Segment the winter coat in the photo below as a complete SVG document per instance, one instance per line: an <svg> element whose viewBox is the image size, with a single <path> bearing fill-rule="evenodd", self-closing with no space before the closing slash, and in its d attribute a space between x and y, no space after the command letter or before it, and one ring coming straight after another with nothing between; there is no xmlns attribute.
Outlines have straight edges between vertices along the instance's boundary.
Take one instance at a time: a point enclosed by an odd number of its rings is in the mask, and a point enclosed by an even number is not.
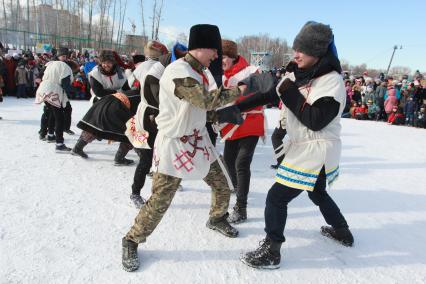
<svg viewBox="0 0 426 284"><path fill-rule="evenodd" d="M312 80L309 86L303 86L298 89L306 99L307 104L312 105L319 99L323 97L333 97L339 104L339 110L337 116L327 125L319 131L314 131L305 126L292 111L287 111L286 131L287 130L288 147L285 153L285 157L277 172L275 181L281 184L298 189L312 191L316 182L318 175L324 166L328 184L330 184L339 176L339 165L341 153L341 144L340 135L341 129L340 118L345 107L346 93L344 83L340 74L335 71L331 72ZM295 79L294 73L290 73L283 78L276 90L278 90L286 78Z"/></svg>
<svg viewBox="0 0 426 284"><path fill-rule="evenodd" d="M395 125L403 125L405 121L405 117L404 114L400 113L393 112L389 115L388 119L388 123Z"/></svg>
<svg viewBox="0 0 426 284"><path fill-rule="evenodd" d="M28 76L27 71L23 65L18 67L17 68L15 72L15 81L16 85L23 85L27 86L28 84Z"/></svg>
<svg viewBox="0 0 426 284"><path fill-rule="evenodd" d="M380 107L379 107L375 104L371 104L373 105L368 106L368 114L371 115L378 113L380 111Z"/></svg>
<svg viewBox="0 0 426 284"><path fill-rule="evenodd" d="M46 69L44 73L42 81L36 93L36 98L35 102L38 103L46 102L58 108L65 108L68 101L69 101L67 95L65 91L62 87L62 80L70 76L70 82L74 81L73 80L73 74L71 68L65 62L59 61L51 61L46 64Z"/></svg>
<svg viewBox="0 0 426 284"><path fill-rule="evenodd" d="M376 98L376 96L374 92L373 91L369 93L367 93L369 92L365 93L364 99L364 103L367 103L370 99L373 102L375 102Z"/></svg>
<svg viewBox="0 0 426 284"><path fill-rule="evenodd" d="M388 89L388 96L385 101L384 103L384 107L385 111L387 114L391 113L393 108L398 105L398 101L395 95L395 93L394 89L390 89L389 91Z"/></svg>
<svg viewBox="0 0 426 284"><path fill-rule="evenodd" d="M15 77L14 77L17 66L17 62L13 59L5 59L4 62L5 63L7 72L6 73L6 79L7 79L6 83L7 89L11 90L15 88L16 86L15 81Z"/></svg>
<svg viewBox="0 0 426 284"><path fill-rule="evenodd" d="M242 125L226 124L221 131L221 135L224 140L234 140L250 136L264 136L265 134L263 106L260 106L242 113L244 120ZM239 56L236 63L232 67L230 70L225 71L222 78L224 88L236 87L240 81L255 73L259 72L258 67L250 66L242 56ZM237 103L242 101L249 96L241 97L235 102Z"/></svg>
<svg viewBox="0 0 426 284"><path fill-rule="evenodd" d="M126 128L126 122L135 114L140 101L140 96L141 95L129 92L128 94L123 94L117 95L115 94L107 96L93 104L81 121L77 125L77 127L95 135L99 139L104 139L129 143L129 141L125 134Z"/></svg>
<svg viewBox="0 0 426 284"><path fill-rule="evenodd" d="M405 105L404 109L404 113L407 115L408 114L415 114L413 113L417 110L417 106L415 101L413 100L408 100Z"/></svg>
<svg viewBox="0 0 426 284"><path fill-rule="evenodd" d="M165 70L160 80L159 105L159 115L155 118L158 128L158 133L155 140L153 158L153 171L164 174L184 179L200 179L205 177L208 173L210 169L210 164L216 161L219 156L209 137L206 127L207 109L195 106L195 101L206 103L206 96L210 96L217 88L215 81L210 71L202 67L200 63L193 58L189 53L183 58L179 59L170 64ZM186 97L181 98L176 95L176 79L184 80L179 88L186 90L194 90L193 102L188 101ZM222 101L222 104L228 102L234 98L237 93L235 90L228 100ZM202 93L197 89L202 88ZM193 89L190 88L199 86Z"/></svg>
<svg viewBox="0 0 426 284"><path fill-rule="evenodd" d="M379 107L383 107L384 101L385 100L384 97L386 93L386 87L382 86L378 86L376 89L375 94L377 95L375 96L376 100L375 102Z"/></svg>

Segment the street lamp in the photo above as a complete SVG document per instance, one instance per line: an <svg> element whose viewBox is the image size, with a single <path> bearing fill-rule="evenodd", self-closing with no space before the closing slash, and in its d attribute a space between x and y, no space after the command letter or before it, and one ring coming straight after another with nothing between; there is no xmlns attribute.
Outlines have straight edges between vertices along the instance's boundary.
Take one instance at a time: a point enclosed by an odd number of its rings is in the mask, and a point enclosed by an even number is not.
<svg viewBox="0 0 426 284"><path fill-rule="evenodd" d="M390 68L395 52L398 48L397 44L396 46L395 44L393 48L394 49L389 63L386 73L386 75L388 75ZM402 45L401 46L400 44L399 49L402 49Z"/></svg>

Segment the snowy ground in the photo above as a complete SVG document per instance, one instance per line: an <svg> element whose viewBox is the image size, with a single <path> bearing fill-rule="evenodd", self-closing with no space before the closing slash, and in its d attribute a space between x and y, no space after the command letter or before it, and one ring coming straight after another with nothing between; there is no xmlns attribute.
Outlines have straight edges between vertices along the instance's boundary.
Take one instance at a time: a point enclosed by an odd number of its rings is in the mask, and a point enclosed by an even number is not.
<svg viewBox="0 0 426 284"><path fill-rule="evenodd" d="M41 107L33 104L32 99L6 98L0 107L0 168L0 283L284 283L426 283L426 189L425 182L426 158L426 131L407 127L390 126L383 123L343 120L343 154L341 166L341 176L330 192L345 214L356 240L354 248L345 248L321 236L318 229L324 222L317 208L312 205L305 194L290 204L286 234L287 240L282 249L283 258L281 268L275 271L258 271L244 265L238 259L241 252L254 248L264 235L263 211L266 194L273 181L274 171L268 168L272 161L272 150L270 141L257 147L253 163L248 222L239 226L240 238L228 239L205 228L210 202L209 190L203 182L183 182L184 191L178 192L170 209L147 243L139 246L140 268L136 273L125 273L121 268L121 239L130 227L138 211L129 205L130 188L135 167L113 167L113 159L118 143L108 145L105 141L93 143L86 147L91 159L85 160L69 155L55 153L54 145L37 140ZM73 101L73 126L82 117L89 106L88 102ZM271 134L278 116L277 110L267 110ZM72 147L78 137L65 135L66 144ZM148 198L151 183L149 179L142 195ZM133 151L129 156L136 159Z"/></svg>

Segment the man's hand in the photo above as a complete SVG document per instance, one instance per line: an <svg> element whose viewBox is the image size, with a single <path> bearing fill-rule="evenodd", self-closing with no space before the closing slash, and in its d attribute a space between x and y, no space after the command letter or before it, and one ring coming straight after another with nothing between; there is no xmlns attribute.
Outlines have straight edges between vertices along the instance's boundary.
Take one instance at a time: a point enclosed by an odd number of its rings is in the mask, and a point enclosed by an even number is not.
<svg viewBox="0 0 426 284"><path fill-rule="evenodd" d="M279 84L278 91L281 95L284 95L286 91L291 90L289 89L294 88L298 89L298 88L294 82L288 78L286 78L283 82Z"/></svg>
<svg viewBox="0 0 426 284"><path fill-rule="evenodd" d="M241 113L238 107L234 105L220 109L216 110L217 118L219 123L229 123L234 124L241 125L244 121L241 115Z"/></svg>
<svg viewBox="0 0 426 284"><path fill-rule="evenodd" d="M240 91L240 92L243 96L246 95L248 94L245 94L246 89L247 91L247 86L245 85L239 85L238 87Z"/></svg>

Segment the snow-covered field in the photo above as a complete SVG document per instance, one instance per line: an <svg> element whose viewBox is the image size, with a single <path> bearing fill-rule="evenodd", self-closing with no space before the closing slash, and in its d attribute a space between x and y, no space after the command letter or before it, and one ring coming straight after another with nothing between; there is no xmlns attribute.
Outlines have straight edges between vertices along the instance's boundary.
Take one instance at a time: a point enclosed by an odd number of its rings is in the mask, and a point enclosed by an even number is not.
<svg viewBox="0 0 426 284"><path fill-rule="evenodd" d="M287 242L283 245L281 269L273 271L259 271L246 266L238 260L241 252L255 248L264 235L263 213L266 194L273 181L274 171L268 167L273 162L270 138L265 146L259 142L252 166L251 192L249 197L248 222L238 226L240 238L229 239L205 228L210 202L210 191L202 181L183 181L184 190L177 193L170 209L156 230L146 243L139 246L140 268L136 273L125 273L121 267L121 239L130 227L138 211L129 204L130 188L135 167L113 167L113 157L119 144L96 141L85 148L91 159L87 160L65 154L55 154L54 145L38 140L39 121L42 109L29 99L6 98L0 106L0 167L0 283L426 283L426 130L391 126L381 123L343 119L343 153L340 178L329 191L342 210L351 227L356 242L353 248L343 247L320 235L319 228L325 223L319 211L304 194L290 204L286 232ZM89 107L89 102L73 101L73 130L80 133L74 126ZM277 110L267 110L271 135L278 117ZM78 137L65 134L65 143L71 148ZM142 195L149 197L151 182L149 178ZM128 155L136 160L134 152Z"/></svg>

